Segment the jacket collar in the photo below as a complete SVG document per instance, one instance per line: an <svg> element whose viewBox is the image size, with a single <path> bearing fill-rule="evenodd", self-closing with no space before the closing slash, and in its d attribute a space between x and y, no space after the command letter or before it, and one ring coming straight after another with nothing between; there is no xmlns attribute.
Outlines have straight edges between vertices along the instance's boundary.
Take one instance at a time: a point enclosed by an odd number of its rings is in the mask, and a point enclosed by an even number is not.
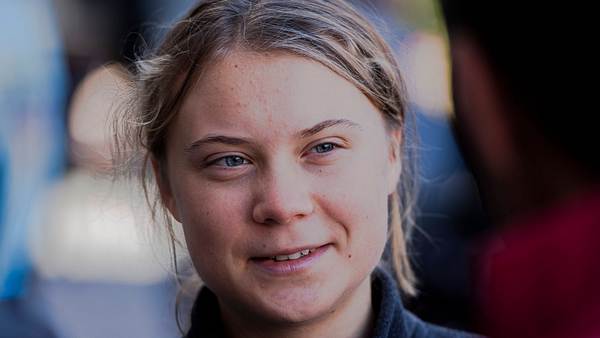
<svg viewBox="0 0 600 338"><path fill-rule="evenodd" d="M409 330L410 323L407 324L403 315L404 309L400 300L399 292L395 282L388 272L378 266L371 275L372 297L372 303L376 318L373 336L375 338L387 338L406 337ZM185 338L219 338L224 337L223 324L221 320L218 302L214 293L205 286L200 291L198 296L194 304L191 317L191 327Z"/></svg>

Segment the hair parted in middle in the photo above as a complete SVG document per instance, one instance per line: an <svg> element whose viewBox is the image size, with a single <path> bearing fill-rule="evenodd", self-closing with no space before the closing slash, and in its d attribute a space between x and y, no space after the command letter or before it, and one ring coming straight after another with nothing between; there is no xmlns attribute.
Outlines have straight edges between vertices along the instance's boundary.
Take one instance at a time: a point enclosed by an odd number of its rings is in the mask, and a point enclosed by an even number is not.
<svg viewBox="0 0 600 338"><path fill-rule="evenodd" d="M203 71L216 61L235 51L243 51L264 54L286 53L310 59L320 63L356 86L382 114L388 131L402 130L403 141L400 158L407 158L405 135L407 108L404 85L394 54L377 30L350 5L343 0L202 0L183 18L176 23L158 46L136 62L132 74L133 102L117 124L117 154L123 160L123 149L135 149L142 158L141 175L143 187L151 207L161 206L159 193L148 193L148 186L153 180L149 179L148 163L154 158L160 164L166 159L165 146L168 129L185 97L196 81L201 81ZM404 164L400 180L400 194L396 192L389 196L389 259L400 287L405 295L415 295L415 279L411 268L407 251L408 234L413 225L412 210L414 183L409 162ZM169 233L174 236L172 224L168 223ZM164 207L161 212L168 213Z"/></svg>

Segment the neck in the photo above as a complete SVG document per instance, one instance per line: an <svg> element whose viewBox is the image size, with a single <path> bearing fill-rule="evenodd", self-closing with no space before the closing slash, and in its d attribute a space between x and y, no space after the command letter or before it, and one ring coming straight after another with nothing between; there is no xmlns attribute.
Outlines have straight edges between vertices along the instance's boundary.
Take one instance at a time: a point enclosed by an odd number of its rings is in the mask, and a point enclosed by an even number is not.
<svg viewBox="0 0 600 338"><path fill-rule="evenodd" d="M251 319L247 316L223 312L222 314L227 336L231 338L272 338L278 337L296 338L321 337L344 338L367 338L373 330L375 320L371 302L371 284L370 277L368 276L353 293L348 295L318 317L301 322L287 323L268 321L258 321L255 317Z"/></svg>

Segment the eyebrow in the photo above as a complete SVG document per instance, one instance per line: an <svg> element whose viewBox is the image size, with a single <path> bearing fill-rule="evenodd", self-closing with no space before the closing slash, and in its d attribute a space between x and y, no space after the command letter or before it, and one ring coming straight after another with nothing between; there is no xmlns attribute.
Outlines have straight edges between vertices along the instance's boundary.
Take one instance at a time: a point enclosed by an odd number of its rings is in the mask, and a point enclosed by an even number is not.
<svg viewBox="0 0 600 338"><path fill-rule="evenodd" d="M195 141L191 144L185 149L186 152L190 152L204 144L215 144L220 143L218 144L239 145L244 145L252 143L246 139L237 137L233 137L221 135L210 135L206 137L199 140Z"/></svg>
<svg viewBox="0 0 600 338"><path fill-rule="evenodd" d="M327 128L335 126L343 126L352 128L356 128L360 129L360 126L356 123L352 121L345 119L329 119L331 120L326 120L317 124L312 127L303 130L299 132L300 138L306 138L314 135L318 133Z"/></svg>
<svg viewBox="0 0 600 338"><path fill-rule="evenodd" d="M190 152L199 147L206 144L217 144L240 145L247 145L252 143L249 140L244 138L221 135L210 135L194 142L184 149L186 152ZM320 122L309 128L301 130L298 134L301 138L306 138L317 134L325 129L335 126L342 126L361 129L357 123L346 119L331 119Z"/></svg>

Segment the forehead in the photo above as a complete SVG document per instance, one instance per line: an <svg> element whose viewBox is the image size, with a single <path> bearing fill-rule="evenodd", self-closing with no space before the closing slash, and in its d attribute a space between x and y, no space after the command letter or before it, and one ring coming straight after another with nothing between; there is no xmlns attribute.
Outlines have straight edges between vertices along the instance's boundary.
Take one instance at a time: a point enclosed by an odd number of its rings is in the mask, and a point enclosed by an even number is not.
<svg viewBox="0 0 600 338"><path fill-rule="evenodd" d="M281 133L292 133L328 119L349 119L366 128L383 126L383 117L362 92L350 82L319 63L309 59L287 54L259 54L247 52L234 52L222 59L209 65L185 98L177 119L184 128L190 130L195 134L212 132L215 128L266 134L266 131Z"/></svg>

